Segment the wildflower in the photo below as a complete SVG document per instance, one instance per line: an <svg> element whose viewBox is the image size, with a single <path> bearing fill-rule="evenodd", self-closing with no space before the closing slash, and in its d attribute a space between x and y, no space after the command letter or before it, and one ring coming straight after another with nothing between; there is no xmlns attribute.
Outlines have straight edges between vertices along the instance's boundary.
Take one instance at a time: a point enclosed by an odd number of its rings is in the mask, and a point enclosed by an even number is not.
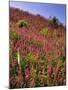
<svg viewBox="0 0 68 90"><path fill-rule="evenodd" d="M27 68L25 68L25 80L28 80L29 78L29 69Z"/></svg>
<svg viewBox="0 0 68 90"><path fill-rule="evenodd" d="M52 72L52 68L49 64L48 66L48 76L50 76Z"/></svg>
<svg viewBox="0 0 68 90"><path fill-rule="evenodd" d="M56 66L53 68L54 80L58 79L57 78L58 68Z"/></svg>

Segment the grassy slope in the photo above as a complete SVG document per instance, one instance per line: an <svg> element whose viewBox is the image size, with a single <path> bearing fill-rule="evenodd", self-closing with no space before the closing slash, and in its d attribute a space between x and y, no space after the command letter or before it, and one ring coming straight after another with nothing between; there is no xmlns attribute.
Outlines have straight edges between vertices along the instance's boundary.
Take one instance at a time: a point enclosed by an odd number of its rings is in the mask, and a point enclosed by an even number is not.
<svg viewBox="0 0 68 90"><path fill-rule="evenodd" d="M33 15L27 12L19 10L19 9L10 8L10 28L11 26L14 30L16 32L20 35L20 39L16 42L15 43L15 47L14 44L14 40L12 40L13 44L11 45L10 43L10 46L17 49L19 48L19 50L21 58L23 58L23 56L24 56L28 53L34 53L32 54L36 56L34 57L37 57L36 61L37 60L40 62L43 60L38 58L42 57L43 53L45 55L47 60L44 60L44 63L46 63L42 65L45 67L45 65L49 66L47 65L52 65L53 62L55 62L55 65L53 66L52 67L53 70L54 66L57 66L59 68L61 64L63 64L63 67L62 67L64 70L65 61L62 63L62 60L60 60L62 56L63 57L64 56L65 58L65 47L66 49L65 42L65 28L62 26L63 27L59 26L56 30L54 27L50 26L48 20L49 22L49 20L39 15ZM17 22L20 20L24 20L28 22L28 26L26 27L19 28L17 25ZM54 85L55 82L53 80L53 83L52 80L49 84L46 85L51 85L51 83L52 81L53 85ZM47 29L47 33L46 34L45 30L42 29ZM10 62L11 65L13 60L11 59L10 59L11 61L10 60L11 64ZM45 86L44 83L39 86ZM10 56L12 56L12 53L10 53ZM57 85L59 85L59 82L61 81L59 81ZM65 82L61 83L61 84L65 84L63 83ZM23 87L27 87L29 86L25 86ZM65 71L61 72L64 73L64 72ZM11 70L10 72L12 72ZM31 87L33 87L32 85ZM11 41L10 42L11 44ZM41 64L40 65L41 67ZM11 75L10 76L11 78Z"/></svg>

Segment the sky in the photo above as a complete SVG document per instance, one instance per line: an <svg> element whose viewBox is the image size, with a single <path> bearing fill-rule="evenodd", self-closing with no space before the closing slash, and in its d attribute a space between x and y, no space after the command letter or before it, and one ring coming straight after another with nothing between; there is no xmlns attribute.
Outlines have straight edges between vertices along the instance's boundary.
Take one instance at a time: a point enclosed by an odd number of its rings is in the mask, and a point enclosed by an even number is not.
<svg viewBox="0 0 68 90"><path fill-rule="evenodd" d="M56 16L59 20L59 21L65 25L66 23L66 5L64 4L56 4L42 3L29 2L17 1L10 1L10 7L20 8L22 10L27 11L33 14L39 14L45 17L49 18L51 15L51 17Z"/></svg>

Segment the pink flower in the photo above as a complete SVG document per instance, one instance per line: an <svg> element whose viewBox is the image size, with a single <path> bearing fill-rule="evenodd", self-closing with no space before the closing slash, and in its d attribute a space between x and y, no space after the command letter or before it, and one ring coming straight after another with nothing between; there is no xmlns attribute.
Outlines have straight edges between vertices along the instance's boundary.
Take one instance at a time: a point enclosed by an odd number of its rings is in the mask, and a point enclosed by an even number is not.
<svg viewBox="0 0 68 90"><path fill-rule="evenodd" d="M29 69L27 68L25 68L25 79L28 80L29 78Z"/></svg>
<svg viewBox="0 0 68 90"><path fill-rule="evenodd" d="M50 76L52 72L52 68L49 64L48 66L48 76Z"/></svg>
<svg viewBox="0 0 68 90"><path fill-rule="evenodd" d="M58 68L56 66L53 68L54 80L58 79L57 78Z"/></svg>

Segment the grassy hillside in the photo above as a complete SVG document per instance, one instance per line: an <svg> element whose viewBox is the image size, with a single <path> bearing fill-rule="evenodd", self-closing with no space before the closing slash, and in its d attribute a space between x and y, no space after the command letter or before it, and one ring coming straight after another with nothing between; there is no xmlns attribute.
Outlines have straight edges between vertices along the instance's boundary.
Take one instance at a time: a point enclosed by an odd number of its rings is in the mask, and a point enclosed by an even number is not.
<svg viewBox="0 0 68 90"><path fill-rule="evenodd" d="M19 88L36 87L50 86L65 85L66 83L66 33L65 26L63 26L63 24L59 22L59 20L55 17L49 19L45 18L42 16L38 14L36 15L31 14L28 12L15 8L9 8L10 12L9 29L9 35L10 51L10 66L9 64L10 70L10 88Z"/></svg>

